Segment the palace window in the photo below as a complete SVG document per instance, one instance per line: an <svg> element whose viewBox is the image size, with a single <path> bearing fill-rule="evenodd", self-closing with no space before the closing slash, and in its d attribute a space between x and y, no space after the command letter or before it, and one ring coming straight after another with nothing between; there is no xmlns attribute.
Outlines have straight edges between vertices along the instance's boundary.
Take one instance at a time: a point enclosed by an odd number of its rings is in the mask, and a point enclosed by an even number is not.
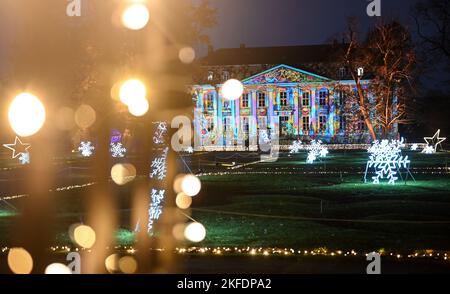
<svg viewBox="0 0 450 294"><path fill-rule="evenodd" d="M209 80L207 81L212 81L214 79L214 75L213 71L209 71L208 74L207 79Z"/></svg>
<svg viewBox="0 0 450 294"><path fill-rule="evenodd" d="M230 75L229 71L223 71L222 74L222 79L224 82L229 80L230 79Z"/></svg>
<svg viewBox="0 0 450 294"><path fill-rule="evenodd" d="M248 108L249 106L249 94L247 93L245 94L243 94L242 99L242 108Z"/></svg>
<svg viewBox="0 0 450 294"><path fill-rule="evenodd" d="M209 132L213 131L215 126L214 123L214 118L208 118L207 121L207 126L208 132Z"/></svg>
<svg viewBox="0 0 450 294"><path fill-rule="evenodd" d="M259 92L258 95L258 107L262 108L265 107L266 107L266 94L262 92Z"/></svg>
<svg viewBox="0 0 450 294"><path fill-rule="evenodd" d="M231 131L231 119L230 117L226 117L224 118L223 119L223 127L224 133L227 133L230 129Z"/></svg>
<svg viewBox="0 0 450 294"><path fill-rule="evenodd" d="M346 129L346 119L344 115L342 115L341 117L340 115L339 122L339 130L341 131L345 131Z"/></svg>
<svg viewBox="0 0 450 294"><path fill-rule="evenodd" d="M319 127L320 131L325 131L326 129L327 121L327 117L325 116L319 116Z"/></svg>
<svg viewBox="0 0 450 294"><path fill-rule="evenodd" d="M223 109L224 109L226 110L231 108L231 105L229 100L224 100L223 103Z"/></svg>
<svg viewBox="0 0 450 294"><path fill-rule="evenodd" d="M261 117L258 117L258 125L260 130L266 130L267 128L267 117L263 116L259 116Z"/></svg>
<svg viewBox="0 0 450 294"><path fill-rule="evenodd" d="M302 106L310 106L310 92L303 92L302 101Z"/></svg>
<svg viewBox="0 0 450 294"><path fill-rule="evenodd" d="M338 92L339 104L340 106L344 106L345 104L346 97L346 93L345 90L339 90Z"/></svg>
<svg viewBox="0 0 450 294"><path fill-rule="evenodd" d="M280 106L287 106L288 104L288 97L287 92L280 92Z"/></svg>
<svg viewBox="0 0 450 294"><path fill-rule="evenodd" d="M347 69L345 67L341 67L339 70L339 77L340 79L344 79L347 75Z"/></svg>
<svg viewBox="0 0 450 294"><path fill-rule="evenodd" d="M319 105L322 106L326 106L327 104L328 92L326 91L320 91L319 94Z"/></svg>
<svg viewBox="0 0 450 294"><path fill-rule="evenodd" d="M249 131L249 118L247 117L243 117L242 120L243 131L246 133L250 132Z"/></svg>
<svg viewBox="0 0 450 294"><path fill-rule="evenodd" d="M206 105L208 110L213 110L214 108L214 95L212 93L208 93L210 94L207 94L206 99Z"/></svg>
<svg viewBox="0 0 450 294"><path fill-rule="evenodd" d="M303 126L303 130L305 131L309 131L310 127L310 121L309 116L304 116L302 120Z"/></svg>
<svg viewBox="0 0 450 294"><path fill-rule="evenodd" d="M366 130L366 126L364 118L364 116L361 116L359 121L358 122L357 127L358 131L364 131Z"/></svg>

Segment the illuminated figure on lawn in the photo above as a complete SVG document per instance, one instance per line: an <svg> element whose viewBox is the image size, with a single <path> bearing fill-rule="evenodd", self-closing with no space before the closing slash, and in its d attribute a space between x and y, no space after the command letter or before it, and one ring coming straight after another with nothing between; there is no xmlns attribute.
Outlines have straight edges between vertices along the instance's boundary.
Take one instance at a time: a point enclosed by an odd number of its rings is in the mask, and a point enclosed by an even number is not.
<svg viewBox="0 0 450 294"><path fill-rule="evenodd" d="M291 154L298 153L299 153L302 147L302 142L300 141L294 141L290 147L289 146L290 152Z"/></svg>
<svg viewBox="0 0 450 294"><path fill-rule="evenodd" d="M400 175L401 178L400 168L406 169L407 174L414 180L414 178L410 172L409 168L411 163L407 156L402 156L401 148L405 146L403 139L401 140L391 140L375 141L368 151L370 154L367 164L364 178L366 183L369 169L374 168L375 170L375 176L372 176L373 184L380 184L381 179L387 179L389 184L394 185Z"/></svg>
<svg viewBox="0 0 450 294"><path fill-rule="evenodd" d="M313 140L309 146L306 148L309 150L307 159L307 163L309 164L313 164L317 159L324 158L328 155L329 151L328 150L322 143L322 141L318 140L319 141Z"/></svg>
<svg viewBox="0 0 450 294"><path fill-rule="evenodd" d="M81 143L78 149L82 156L85 157L91 157L93 154L93 150L94 152L95 148L92 144L92 142L88 142L90 141L86 142L81 142Z"/></svg>

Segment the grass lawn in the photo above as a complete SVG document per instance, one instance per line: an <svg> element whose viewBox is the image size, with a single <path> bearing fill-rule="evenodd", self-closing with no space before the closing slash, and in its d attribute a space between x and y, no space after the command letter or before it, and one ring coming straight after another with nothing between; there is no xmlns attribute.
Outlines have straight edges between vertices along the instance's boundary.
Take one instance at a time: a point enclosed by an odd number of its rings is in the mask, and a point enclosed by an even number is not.
<svg viewBox="0 0 450 294"><path fill-rule="evenodd" d="M328 159L314 165L305 164L306 153L294 155L282 154L277 162L257 163L258 154L201 153L185 159L194 171L200 170L210 175L202 177L202 193L195 198L190 214L193 218L204 224L207 230L207 237L201 245L212 246L259 246L307 249L322 247L345 250L414 250L423 249L450 250L450 177L447 166L449 153L430 155L410 153L412 171L417 181L400 182L394 186L384 184L378 185L364 184L362 180L367 156L365 152L344 152L332 151ZM58 219L53 228L58 237L55 242L62 245L68 243L67 228L72 224L83 220L85 208L83 203L91 187L77 190L56 193L56 204ZM133 244L132 225L130 221L130 187L119 188L115 188L117 193L110 198L118 204L121 229L117 234L118 242L123 245ZM16 214L3 202L0 206L0 245L9 245L14 238ZM254 163L237 169L226 169L233 162ZM71 177L79 183L89 182L89 177ZM9 202L20 208L21 199Z"/></svg>

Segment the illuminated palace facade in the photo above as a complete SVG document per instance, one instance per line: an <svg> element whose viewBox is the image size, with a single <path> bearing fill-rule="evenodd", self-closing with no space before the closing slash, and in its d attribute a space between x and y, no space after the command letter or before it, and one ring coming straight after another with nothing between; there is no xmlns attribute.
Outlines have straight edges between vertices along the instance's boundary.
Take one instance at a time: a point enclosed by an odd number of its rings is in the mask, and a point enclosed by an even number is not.
<svg viewBox="0 0 450 294"><path fill-rule="evenodd" d="M203 149L207 147L246 146L250 148L261 143L261 137L271 139L276 137L282 145L289 145L294 139L306 142L317 139L327 143L363 143L370 142L370 137L356 104L346 94L355 90L355 82L349 79L345 68L337 68L334 63L320 57L320 53L325 54L332 47L326 46L309 46L266 48L251 48L225 49L208 53L198 77L199 84L193 86L192 90L195 106L194 120L197 149ZM236 101L228 101L220 94L223 82L233 77L243 82L244 94ZM281 54L281 61L287 61L292 54L293 64L302 64L310 68L315 68L316 72L295 66L283 64L262 63L261 60L277 61L277 56L269 55L271 50ZM366 89L369 81L363 79L362 84ZM260 56L258 61L252 58L253 54ZM249 56L248 60L242 59L242 54ZM240 64L235 64L233 55ZM283 49L292 51L285 53Z"/></svg>

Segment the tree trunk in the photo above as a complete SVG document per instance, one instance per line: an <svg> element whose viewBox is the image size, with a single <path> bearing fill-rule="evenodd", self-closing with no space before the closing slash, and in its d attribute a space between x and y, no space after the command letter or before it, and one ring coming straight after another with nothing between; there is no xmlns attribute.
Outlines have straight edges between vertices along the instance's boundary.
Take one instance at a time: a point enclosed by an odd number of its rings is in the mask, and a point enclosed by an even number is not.
<svg viewBox="0 0 450 294"><path fill-rule="evenodd" d="M359 100L360 110L364 118L364 121L368 129L370 134L373 141L377 140L376 133L375 133L373 125L370 119L370 116L367 110L365 103L364 94L359 78L356 79L356 84L358 92L358 96Z"/></svg>

